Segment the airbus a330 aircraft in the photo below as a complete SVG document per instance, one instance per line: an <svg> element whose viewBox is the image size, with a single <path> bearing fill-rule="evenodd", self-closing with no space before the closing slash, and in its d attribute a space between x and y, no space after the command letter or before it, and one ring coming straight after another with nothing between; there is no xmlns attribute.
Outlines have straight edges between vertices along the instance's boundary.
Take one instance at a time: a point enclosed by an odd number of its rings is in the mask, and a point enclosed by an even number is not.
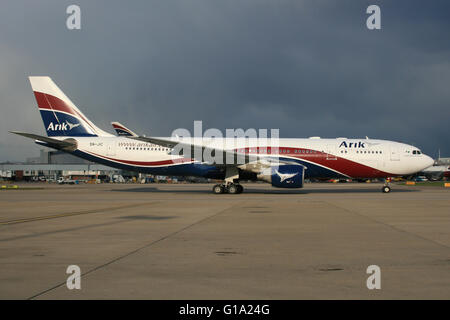
<svg viewBox="0 0 450 320"><path fill-rule="evenodd" d="M122 134L117 137L102 130L93 124L70 100L49 77L29 77L48 137L22 132L11 132L33 139L38 144L67 152L82 158L109 166L126 170L159 175L194 176L223 180L223 183L214 185L213 193L240 193L244 190L238 181L245 180L261 180L280 188L302 188L305 178L385 178L416 173L433 164L433 159L423 154L414 146L386 140L336 138L338 139L321 139L317 137L302 139L278 139L278 146L263 139L237 138L233 148L225 148L228 144L225 138L209 138L149 137L139 136L119 123L113 123L114 128ZM206 150L211 154L221 154L228 159L244 159L243 163L226 161L205 162L202 155ZM181 147L193 152L173 155L174 148ZM390 191L389 185L385 184L381 190L386 193ZM200 156L195 151L201 149Z"/></svg>

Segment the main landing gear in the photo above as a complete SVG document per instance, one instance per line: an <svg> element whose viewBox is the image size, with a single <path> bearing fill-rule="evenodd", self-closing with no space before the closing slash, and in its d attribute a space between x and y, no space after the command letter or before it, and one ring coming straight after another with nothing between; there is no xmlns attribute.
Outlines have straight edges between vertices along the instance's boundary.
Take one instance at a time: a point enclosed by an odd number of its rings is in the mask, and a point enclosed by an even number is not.
<svg viewBox="0 0 450 320"><path fill-rule="evenodd" d="M243 192L243 187L238 183L231 183L225 184L218 184L213 187L213 193L216 194L221 194L225 193L234 194L239 194Z"/></svg>
<svg viewBox="0 0 450 320"><path fill-rule="evenodd" d="M235 167L228 167L225 172L225 178L223 183L222 184L218 184L213 187L213 192L216 194L221 194L225 193L234 194L238 194L243 192L243 187L238 183L239 179L239 172L237 168Z"/></svg>

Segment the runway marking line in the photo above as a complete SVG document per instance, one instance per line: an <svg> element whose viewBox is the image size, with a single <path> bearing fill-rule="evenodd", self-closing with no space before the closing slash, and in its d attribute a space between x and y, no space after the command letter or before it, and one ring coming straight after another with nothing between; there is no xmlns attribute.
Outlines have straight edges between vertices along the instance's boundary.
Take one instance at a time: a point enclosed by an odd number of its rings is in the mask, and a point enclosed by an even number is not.
<svg viewBox="0 0 450 320"><path fill-rule="evenodd" d="M81 211L65 213L45 216L36 217L30 218L20 219L4 221L0 221L0 225L9 225L30 222L42 220L46 220L59 218L86 214L103 212L106 211L111 211L136 207L153 204L158 202L147 202L145 203L140 203L136 204L126 205L111 207L95 209Z"/></svg>

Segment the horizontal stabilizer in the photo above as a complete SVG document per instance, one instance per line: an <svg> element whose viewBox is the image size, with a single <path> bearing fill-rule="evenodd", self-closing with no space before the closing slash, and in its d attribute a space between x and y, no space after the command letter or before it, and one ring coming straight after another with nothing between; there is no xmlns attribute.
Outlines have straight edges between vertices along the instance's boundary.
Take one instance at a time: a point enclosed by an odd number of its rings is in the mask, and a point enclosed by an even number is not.
<svg viewBox="0 0 450 320"><path fill-rule="evenodd" d="M23 136L38 141L45 142L50 147L57 149L61 149L69 151L75 150L77 148L77 144L75 140L74 139L70 139L60 140L52 138L34 134L21 132L14 131L10 131L10 134L11 133Z"/></svg>

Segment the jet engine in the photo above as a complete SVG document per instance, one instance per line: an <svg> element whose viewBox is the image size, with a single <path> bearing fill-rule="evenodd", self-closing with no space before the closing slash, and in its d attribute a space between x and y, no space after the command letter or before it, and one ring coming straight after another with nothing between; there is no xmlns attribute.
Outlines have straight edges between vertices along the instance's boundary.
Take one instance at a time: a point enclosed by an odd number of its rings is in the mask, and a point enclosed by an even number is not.
<svg viewBox="0 0 450 320"><path fill-rule="evenodd" d="M293 165L287 164L285 165L273 166L265 169L257 175L257 179L270 183L272 186L282 188L302 188L304 183L304 175L305 167L301 165Z"/></svg>

